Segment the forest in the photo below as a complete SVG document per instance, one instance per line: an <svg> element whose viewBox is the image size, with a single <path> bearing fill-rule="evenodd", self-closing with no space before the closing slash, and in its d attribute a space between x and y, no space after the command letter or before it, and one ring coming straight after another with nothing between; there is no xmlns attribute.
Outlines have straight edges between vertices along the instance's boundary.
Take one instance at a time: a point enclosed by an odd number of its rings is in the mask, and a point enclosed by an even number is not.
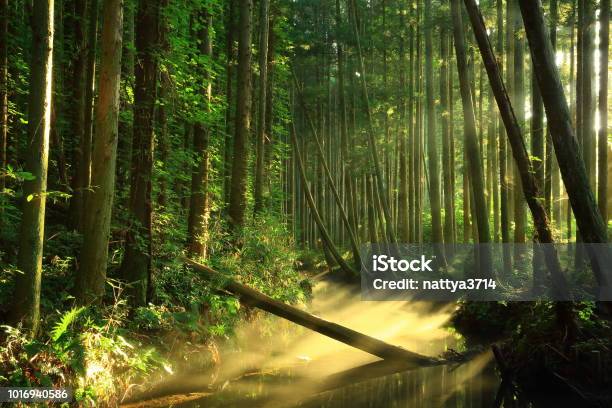
<svg viewBox="0 0 612 408"><path fill-rule="evenodd" d="M604 407L612 405L612 249L607 238L612 228L612 139L608 121L610 0L0 0L0 402L17 406L186 407ZM433 247L437 266L448 272L461 249L476 250L476 260L460 270L467 278L509 279L531 289L527 301L494 300L369 299L361 289L372 246ZM69 390L62 398L14 393L19 387ZM599 287L601 298L575 296L579 285ZM549 284L553 298L535 296Z"/></svg>

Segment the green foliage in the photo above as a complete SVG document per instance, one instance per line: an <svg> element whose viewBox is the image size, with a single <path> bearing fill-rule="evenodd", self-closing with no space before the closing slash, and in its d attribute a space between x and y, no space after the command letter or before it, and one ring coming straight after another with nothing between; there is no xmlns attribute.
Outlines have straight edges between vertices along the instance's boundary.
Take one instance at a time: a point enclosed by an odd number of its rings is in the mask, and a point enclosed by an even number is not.
<svg viewBox="0 0 612 408"><path fill-rule="evenodd" d="M125 307L121 301L101 312L85 307L73 308L63 314L58 314L50 332L38 339L30 339L18 328L3 326L5 340L0 347L0 384L15 386L50 386L57 387L70 385L75 388L75 398L82 403L114 405L108 398L113 398L130 383L161 368L169 369L168 365L153 348L137 340L128 340L127 333Z"/></svg>

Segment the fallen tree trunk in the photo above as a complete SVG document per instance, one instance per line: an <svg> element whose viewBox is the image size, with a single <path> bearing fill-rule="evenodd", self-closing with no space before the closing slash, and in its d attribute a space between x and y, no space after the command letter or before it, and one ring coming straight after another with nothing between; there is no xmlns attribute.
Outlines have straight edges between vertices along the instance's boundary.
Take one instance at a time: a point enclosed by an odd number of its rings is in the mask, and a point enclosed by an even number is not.
<svg viewBox="0 0 612 408"><path fill-rule="evenodd" d="M212 282L231 294L240 298L250 305L278 316L346 344L381 358L403 360L407 368L424 366L440 365L443 361L438 359L421 355L410 351L398 346L391 345L380 340L328 321L299 309L276 300L264 294L238 282L206 266L183 257L185 263L207 280Z"/></svg>

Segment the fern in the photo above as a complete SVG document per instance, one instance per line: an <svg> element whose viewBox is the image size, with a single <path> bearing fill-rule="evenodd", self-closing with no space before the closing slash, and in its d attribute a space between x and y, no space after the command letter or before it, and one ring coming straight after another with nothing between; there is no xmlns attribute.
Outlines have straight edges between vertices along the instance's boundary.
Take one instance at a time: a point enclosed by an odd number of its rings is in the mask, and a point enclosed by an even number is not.
<svg viewBox="0 0 612 408"><path fill-rule="evenodd" d="M79 308L72 308L69 312L65 313L53 328L51 332L51 338L53 342L57 342L67 331L69 326L86 310L86 307L81 307Z"/></svg>

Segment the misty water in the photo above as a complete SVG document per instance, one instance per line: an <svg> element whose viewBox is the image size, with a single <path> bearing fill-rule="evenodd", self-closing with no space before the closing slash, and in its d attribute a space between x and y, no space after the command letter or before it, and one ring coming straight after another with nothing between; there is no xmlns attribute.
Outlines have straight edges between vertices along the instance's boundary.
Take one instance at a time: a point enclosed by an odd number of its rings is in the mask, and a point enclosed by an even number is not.
<svg viewBox="0 0 612 408"><path fill-rule="evenodd" d="M219 362L214 369L178 375L169 381L190 392L175 393L176 399L162 403L140 406L281 408L288 407L370 408L387 407L445 407L461 408L529 406L550 406L550 396L546 396L544 404L536 404L530 399L522 401L502 387L490 352L486 349L463 363L403 370L392 369L381 373L363 366L381 360L368 354L274 316L261 315L240 326L232 337L219 351ZM359 291L324 281L315 286L312 301L308 309L311 313L415 352L431 356L438 356L450 350L465 351L464 340L449 328L448 322L456 305L389 301L374 302L361 301ZM554 406L565 406L562 402L557 401Z"/></svg>

